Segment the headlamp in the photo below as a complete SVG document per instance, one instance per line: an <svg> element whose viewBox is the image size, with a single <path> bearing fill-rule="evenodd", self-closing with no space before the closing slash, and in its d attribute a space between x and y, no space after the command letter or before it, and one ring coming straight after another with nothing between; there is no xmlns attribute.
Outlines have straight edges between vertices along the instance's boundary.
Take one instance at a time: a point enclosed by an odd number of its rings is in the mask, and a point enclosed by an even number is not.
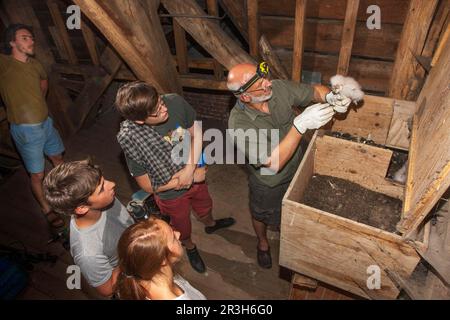
<svg viewBox="0 0 450 320"><path fill-rule="evenodd" d="M267 63L268 62L263 61L258 64L258 65L256 69L256 74L243 85L238 89L234 91L233 92L234 95L239 95L243 93L249 89L257 80L267 77L269 73L269 67Z"/></svg>

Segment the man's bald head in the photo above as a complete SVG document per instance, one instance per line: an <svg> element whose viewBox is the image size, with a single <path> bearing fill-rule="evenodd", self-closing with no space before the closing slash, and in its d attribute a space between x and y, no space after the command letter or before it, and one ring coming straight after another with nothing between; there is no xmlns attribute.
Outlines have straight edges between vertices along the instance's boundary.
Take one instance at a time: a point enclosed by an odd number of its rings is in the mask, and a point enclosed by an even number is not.
<svg viewBox="0 0 450 320"><path fill-rule="evenodd" d="M230 70L228 74L227 81L227 86L230 91L236 91L252 77L256 74L256 65L248 63L243 63L234 66Z"/></svg>

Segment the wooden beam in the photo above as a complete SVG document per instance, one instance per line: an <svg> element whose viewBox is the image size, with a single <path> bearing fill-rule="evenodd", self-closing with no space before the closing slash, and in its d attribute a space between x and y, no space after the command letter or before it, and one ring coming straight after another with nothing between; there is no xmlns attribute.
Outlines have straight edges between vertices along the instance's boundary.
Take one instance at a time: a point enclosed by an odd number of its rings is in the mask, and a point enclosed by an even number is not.
<svg viewBox="0 0 450 320"><path fill-rule="evenodd" d="M209 15L214 16L219 16L219 10L217 0L207 0L207 8ZM217 81L222 79L224 75L222 66L215 60L214 59L213 65L214 75Z"/></svg>
<svg viewBox="0 0 450 320"><path fill-rule="evenodd" d="M87 47L93 64L96 66L100 66L99 52L98 54L96 43L96 39L95 35L92 30L87 23L82 20L81 23L81 30Z"/></svg>
<svg viewBox="0 0 450 320"><path fill-rule="evenodd" d="M64 21L62 16L57 2L53 0L47 0L47 5L49 9L50 13L60 36L63 44L66 50L68 56L68 60L70 64L78 64L78 60L74 50Z"/></svg>
<svg viewBox="0 0 450 320"><path fill-rule="evenodd" d="M340 49L338 66L337 70L337 74L347 75L350 61L353 43L354 36L356 27L357 17L359 5L359 0L347 0L347 6L342 35L341 49Z"/></svg>
<svg viewBox="0 0 450 320"><path fill-rule="evenodd" d="M60 35L55 26L49 26L48 29L53 40L55 44L60 58L64 60L68 60L68 56L67 52Z"/></svg>
<svg viewBox="0 0 450 320"><path fill-rule="evenodd" d="M258 41L259 37L258 14L258 4L259 0L247 0L247 15L248 27L249 43L250 55L258 61Z"/></svg>
<svg viewBox="0 0 450 320"><path fill-rule="evenodd" d="M173 27L175 42L176 53L176 57L178 68L180 74L185 74L189 73L188 64L187 62L188 58L187 46L186 35L184 30L174 18L173 23Z"/></svg>
<svg viewBox="0 0 450 320"><path fill-rule="evenodd" d="M259 42L260 50L260 54L263 59L268 63L270 67L270 71L273 76L278 79L288 79L288 74L285 68L282 64L278 56L271 46L269 42L266 37L262 35Z"/></svg>
<svg viewBox="0 0 450 320"><path fill-rule="evenodd" d="M301 82L302 57L303 53L304 41L303 43L304 38L303 33L304 33L304 29L306 13L306 6L307 0L296 0L295 18L294 39L294 45L292 61L292 70L291 77L293 81Z"/></svg>
<svg viewBox="0 0 450 320"><path fill-rule="evenodd" d="M430 0L426 1L418 0L411 0L407 17L403 29L400 42L397 50L395 62L392 75L390 81L390 85L388 95L393 98L409 100L414 100L411 93L415 88L410 87L412 80L416 75L416 70L421 68L415 57L420 55L424 47L426 38L438 1L439 0Z"/></svg>
<svg viewBox="0 0 450 320"><path fill-rule="evenodd" d="M255 63L254 59L247 53L219 27L219 25L209 19L203 19L183 17L174 17L180 24L206 51L220 63L228 69L237 64L246 62ZM176 1L177 0L162 0L161 2L170 14L181 14L198 16L206 14L194 0Z"/></svg>
<svg viewBox="0 0 450 320"><path fill-rule="evenodd" d="M244 39L248 40L248 34L247 19L245 19L245 15L243 14L245 11L245 5L244 1L240 0L220 0L221 5L224 10L230 18L233 23L239 31L244 38Z"/></svg>
<svg viewBox="0 0 450 320"><path fill-rule="evenodd" d="M443 36L438 46L431 62L431 66L434 67L436 64L442 53L443 48L446 43L447 42L449 41L450 33L450 26L447 26L447 27Z"/></svg>
<svg viewBox="0 0 450 320"><path fill-rule="evenodd" d="M180 75L180 79L182 87L188 87L192 88L205 89L215 90L228 91L225 80L220 81L210 76L198 75Z"/></svg>
<svg viewBox="0 0 450 320"><path fill-rule="evenodd" d="M164 93L172 92L181 93L181 87L178 80L177 73L157 12L159 1L131 1L111 0L107 1L93 0L74 0L75 4L79 5L84 14L94 23L133 71L138 78L155 86L159 92Z"/></svg>

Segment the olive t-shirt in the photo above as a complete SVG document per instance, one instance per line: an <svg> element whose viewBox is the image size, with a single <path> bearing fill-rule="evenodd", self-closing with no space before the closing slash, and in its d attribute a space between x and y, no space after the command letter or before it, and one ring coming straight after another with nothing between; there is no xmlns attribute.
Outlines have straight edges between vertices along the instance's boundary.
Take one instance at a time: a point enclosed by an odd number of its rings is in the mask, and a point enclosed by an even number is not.
<svg viewBox="0 0 450 320"><path fill-rule="evenodd" d="M161 136L161 138L170 142L174 147L177 143L181 142L179 138L184 136L184 131L193 126L196 116L196 112L188 102L184 98L177 94L167 94L162 96L162 98L167 108L169 116L167 121L159 125L153 126L153 127ZM125 156L130 173L133 177L141 176L147 174L146 169L133 160L129 158L125 154ZM168 200L177 198L188 190L168 190L163 192L159 192L158 196L162 199Z"/></svg>
<svg viewBox="0 0 450 320"><path fill-rule="evenodd" d="M0 54L0 94L6 107L7 118L10 123L17 124L31 124L43 122L48 116L48 108L40 86L40 81L48 78L42 66L36 59L31 58L25 63L17 60L11 56Z"/></svg>

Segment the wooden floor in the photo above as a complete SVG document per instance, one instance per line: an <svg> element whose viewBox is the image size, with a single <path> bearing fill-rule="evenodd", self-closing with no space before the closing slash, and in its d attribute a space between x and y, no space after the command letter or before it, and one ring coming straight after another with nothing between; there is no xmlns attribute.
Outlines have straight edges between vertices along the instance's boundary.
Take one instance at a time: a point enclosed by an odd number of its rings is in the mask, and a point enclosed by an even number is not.
<svg viewBox="0 0 450 320"><path fill-rule="evenodd" d="M195 287L202 291L208 299L287 299L289 294L288 272L277 267L279 240L279 233L269 232L271 243L274 266L271 270L265 270L258 267L256 261L256 240L251 224L248 206L248 191L246 174L239 165L213 165L208 172L207 177L214 203L213 215L217 218L233 216L238 222L228 230L220 230L215 234L209 235L204 232L201 224L193 218L193 237L208 268L206 274L199 274L192 270L185 256L178 266L179 272ZM31 284L21 296L21 299L95 299L100 297L83 281L81 290L68 290L66 284L67 277L66 268L73 263L70 254L63 249L60 243L47 244L49 233L44 219L31 193L27 175L24 169L20 168L6 181L0 185L1 214L0 235L0 243L20 247L18 241L34 252L49 252L59 257L57 264L37 263L31 274ZM125 205L132 193L138 189L128 174L120 149L115 138L120 119L112 109L106 113L91 127L83 130L66 144L66 161L83 159L90 155L102 168L105 177L116 182L116 195Z"/></svg>

